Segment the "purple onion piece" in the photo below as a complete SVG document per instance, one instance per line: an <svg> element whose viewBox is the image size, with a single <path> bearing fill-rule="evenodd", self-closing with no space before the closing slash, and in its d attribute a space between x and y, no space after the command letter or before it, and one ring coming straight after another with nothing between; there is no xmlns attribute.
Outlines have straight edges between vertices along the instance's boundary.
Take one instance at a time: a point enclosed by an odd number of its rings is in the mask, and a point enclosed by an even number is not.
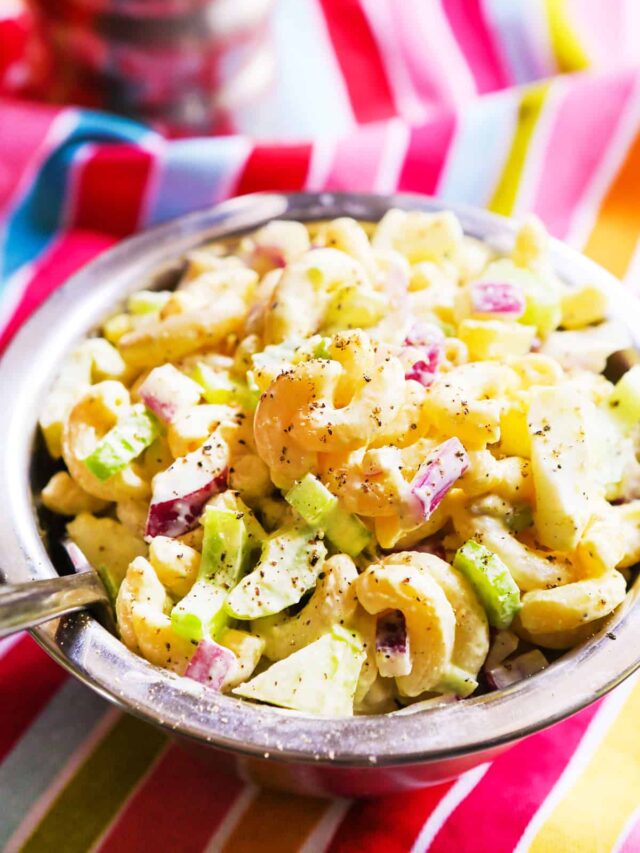
<svg viewBox="0 0 640 853"><path fill-rule="evenodd" d="M469 460L465 449L460 440L454 437L439 445L419 468L411 484L411 492L419 506L420 515L425 521L429 519L439 504L458 478L462 476L469 466Z"/></svg>
<svg viewBox="0 0 640 853"><path fill-rule="evenodd" d="M410 369L405 374L405 379L417 381L425 387L431 385L435 378L437 371L442 360L443 352L440 342L413 347L420 352L421 357L411 365Z"/></svg>
<svg viewBox="0 0 640 853"><path fill-rule="evenodd" d="M376 657L379 671L382 676L389 677L408 675L411 671L411 659L408 636L404 614L399 609L380 615L377 620L376 631Z"/></svg>
<svg viewBox="0 0 640 853"><path fill-rule="evenodd" d="M228 473L227 467L221 468L220 457L211 452L211 445L207 442L203 447L177 460L166 470L157 475L153 481L153 493L146 525L145 535L148 539L160 535L175 537L192 530L197 524L205 504L214 495L226 488Z"/></svg>
<svg viewBox="0 0 640 853"><path fill-rule="evenodd" d="M486 672L489 684L497 689L502 689L527 678L539 672L548 666L548 661L539 649L534 649Z"/></svg>
<svg viewBox="0 0 640 853"><path fill-rule="evenodd" d="M235 669L237 661L236 657L232 651L208 638L204 638L199 643L184 675L218 692Z"/></svg>
<svg viewBox="0 0 640 853"><path fill-rule="evenodd" d="M478 314L497 314L507 316L511 318L516 318L522 315L525 309L525 300L521 289L515 284L504 282L490 282L480 281L470 284L471 301L473 313Z"/></svg>

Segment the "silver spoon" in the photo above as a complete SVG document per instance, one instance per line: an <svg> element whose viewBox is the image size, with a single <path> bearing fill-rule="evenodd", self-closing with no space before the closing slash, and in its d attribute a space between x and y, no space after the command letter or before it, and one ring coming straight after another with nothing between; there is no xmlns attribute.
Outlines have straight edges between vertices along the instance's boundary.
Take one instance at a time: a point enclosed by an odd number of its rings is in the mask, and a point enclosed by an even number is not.
<svg viewBox="0 0 640 853"><path fill-rule="evenodd" d="M18 584L0 585L0 638L37 625L50 619L83 609L89 605L98 605L101 620L108 629L115 633L115 621L112 602L104 585L98 574L94 571L80 548L68 539L62 542L76 573L45 580L39 580Z"/></svg>

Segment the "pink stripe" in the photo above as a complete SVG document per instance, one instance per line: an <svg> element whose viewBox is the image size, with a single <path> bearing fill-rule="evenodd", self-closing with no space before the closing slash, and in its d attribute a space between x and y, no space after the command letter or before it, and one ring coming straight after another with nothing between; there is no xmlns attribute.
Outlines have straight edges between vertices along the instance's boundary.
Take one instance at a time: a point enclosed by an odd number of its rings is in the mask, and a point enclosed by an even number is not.
<svg viewBox="0 0 640 853"><path fill-rule="evenodd" d="M0 133L0 216L12 201L25 176L25 172L34 168L41 160L41 149L53 124L62 111L31 103L23 104L0 99L1 120L4 131Z"/></svg>
<svg viewBox="0 0 640 853"><path fill-rule="evenodd" d="M487 27L480 0L442 0L444 8L457 41L460 45L475 79L478 92L483 93L495 91L507 87L510 83L506 69L497 49L490 31Z"/></svg>
<svg viewBox="0 0 640 853"><path fill-rule="evenodd" d="M114 241L113 237L100 233L77 229L55 240L48 248L45 253L34 265L34 272L26 284L8 323L0 332L0 353L2 351L18 328L43 301L60 285L79 268L90 261L100 252L112 245Z"/></svg>
<svg viewBox="0 0 640 853"><path fill-rule="evenodd" d="M326 188L334 190L352 190L372 191L374 187L387 137L387 125L375 123L362 129L357 133L339 142L336 147L333 161L326 180Z"/></svg>
<svg viewBox="0 0 640 853"><path fill-rule="evenodd" d="M408 149L398 183L398 189L416 192L431 193L435 192L443 166L455 129L455 116L451 114L445 114L426 125L412 130Z"/></svg>
<svg viewBox="0 0 640 853"><path fill-rule="evenodd" d="M97 849L104 853L135 853L141 849L141 839L145 839L143 847L149 850L178 850L182 853L199 853L206 848L207 842L225 817L244 785L240 781L225 775L215 768L210 768L176 746L171 746L143 783L129 800Z"/></svg>
<svg viewBox="0 0 640 853"><path fill-rule="evenodd" d="M635 77L632 72L601 78L580 78L571 86L556 114L555 124L549 137L533 209L556 237L563 238L568 232L572 215L593 173L604 154L615 131L618 120L631 96Z"/></svg>
<svg viewBox="0 0 640 853"><path fill-rule="evenodd" d="M512 851L528 824L554 786L579 743L600 705L597 703L560 724L522 741L494 762L477 786L449 817L429 848L430 853L446 853L463 848L464 843L468 842L470 827L476 839L491 839L491 849L497 851ZM499 819L500 815L508 815L508 819Z"/></svg>
<svg viewBox="0 0 640 853"><path fill-rule="evenodd" d="M476 95L473 78L448 24L439 0L403 0L393 4L393 16L407 67L415 89L428 108L435 108L463 103Z"/></svg>
<svg viewBox="0 0 640 853"><path fill-rule="evenodd" d="M616 853L638 853L640 850L640 816L637 812L634 819L634 822L630 828L621 845L616 849Z"/></svg>

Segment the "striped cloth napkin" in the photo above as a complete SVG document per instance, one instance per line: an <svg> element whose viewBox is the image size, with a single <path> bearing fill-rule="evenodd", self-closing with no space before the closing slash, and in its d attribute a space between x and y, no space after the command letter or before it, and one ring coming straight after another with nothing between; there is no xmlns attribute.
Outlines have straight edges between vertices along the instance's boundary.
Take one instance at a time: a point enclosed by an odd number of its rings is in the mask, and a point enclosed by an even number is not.
<svg viewBox="0 0 640 853"><path fill-rule="evenodd" d="M74 270L130 232L242 192L267 189L408 190L437 194L446 202L466 202L509 215L535 211L554 234L572 243L633 286L640 287L640 64L640 3L621 0L279 0L273 29L278 52L277 86L260 108L232 115L233 133L221 138L169 141L134 123L97 113L38 105L21 97L28 19L0 5L0 340L3 347L26 317ZM0 643L0 849L48 851L247 851L421 851L487 853L640 851L640 684L632 678L604 700L561 724L521 742L491 764L477 768L455 782L367 801L325 801L275 794L207 773L163 734L115 710L63 672L25 634Z"/></svg>

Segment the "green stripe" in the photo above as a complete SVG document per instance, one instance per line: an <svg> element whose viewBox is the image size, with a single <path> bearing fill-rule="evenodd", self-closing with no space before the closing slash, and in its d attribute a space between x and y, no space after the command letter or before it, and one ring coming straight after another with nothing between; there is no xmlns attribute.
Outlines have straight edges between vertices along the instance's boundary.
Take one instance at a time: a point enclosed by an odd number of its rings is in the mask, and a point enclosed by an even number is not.
<svg viewBox="0 0 640 853"><path fill-rule="evenodd" d="M501 177L489 205L490 210L507 216L512 214L530 143L543 108L546 96L550 86L550 82L543 82L526 88L522 94L519 106L517 126Z"/></svg>
<svg viewBox="0 0 640 853"><path fill-rule="evenodd" d="M167 737L148 725L132 717L122 716L89 756L60 793L22 848L22 853L50 853L57 850L66 853L85 853L104 831L136 784L149 767L166 743Z"/></svg>

